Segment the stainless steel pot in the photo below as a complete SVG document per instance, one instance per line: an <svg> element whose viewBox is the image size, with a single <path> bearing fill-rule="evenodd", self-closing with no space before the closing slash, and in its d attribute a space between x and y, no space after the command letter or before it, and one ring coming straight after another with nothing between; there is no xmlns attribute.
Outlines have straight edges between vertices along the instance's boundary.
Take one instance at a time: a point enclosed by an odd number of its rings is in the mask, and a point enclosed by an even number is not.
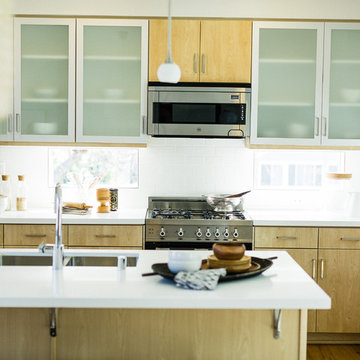
<svg viewBox="0 0 360 360"><path fill-rule="evenodd" d="M227 212L237 210L242 211L243 209L243 200L242 196L251 191L247 191L242 193L233 195L229 194L215 194L203 195L209 205L214 208L215 211L223 212Z"/></svg>

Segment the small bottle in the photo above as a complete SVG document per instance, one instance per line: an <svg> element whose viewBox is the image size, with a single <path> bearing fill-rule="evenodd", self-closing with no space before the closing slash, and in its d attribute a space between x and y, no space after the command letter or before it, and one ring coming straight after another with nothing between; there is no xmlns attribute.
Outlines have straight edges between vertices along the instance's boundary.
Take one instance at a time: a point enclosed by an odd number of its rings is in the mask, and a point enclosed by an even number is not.
<svg viewBox="0 0 360 360"><path fill-rule="evenodd" d="M8 200L7 206L6 210L9 211L11 210L11 188L10 184L9 175L2 175L1 194L2 195L7 196Z"/></svg>
<svg viewBox="0 0 360 360"><path fill-rule="evenodd" d="M25 179L24 175L18 175L18 179L16 195L16 210L19 211L25 211L27 208L27 191L26 186Z"/></svg>

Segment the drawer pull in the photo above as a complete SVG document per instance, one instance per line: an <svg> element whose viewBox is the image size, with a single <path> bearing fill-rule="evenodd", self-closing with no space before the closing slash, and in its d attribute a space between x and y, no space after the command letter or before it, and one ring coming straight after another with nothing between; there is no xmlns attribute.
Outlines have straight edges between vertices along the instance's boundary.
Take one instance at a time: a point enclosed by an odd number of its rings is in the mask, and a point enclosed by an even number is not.
<svg viewBox="0 0 360 360"><path fill-rule="evenodd" d="M341 237L340 240L347 241L360 241L360 238L349 238Z"/></svg>
<svg viewBox="0 0 360 360"><path fill-rule="evenodd" d="M316 259L312 259L312 277L315 281L316 275Z"/></svg>
<svg viewBox="0 0 360 360"><path fill-rule="evenodd" d="M324 279L324 259L320 259L320 278L323 279Z"/></svg>
<svg viewBox="0 0 360 360"><path fill-rule="evenodd" d="M96 238L114 238L117 236L113 235L95 235Z"/></svg>
<svg viewBox="0 0 360 360"><path fill-rule="evenodd" d="M276 239L283 240L295 240L298 238L294 236L276 236Z"/></svg>
<svg viewBox="0 0 360 360"><path fill-rule="evenodd" d="M42 238L46 237L46 234L25 234L25 237L36 238Z"/></svg>

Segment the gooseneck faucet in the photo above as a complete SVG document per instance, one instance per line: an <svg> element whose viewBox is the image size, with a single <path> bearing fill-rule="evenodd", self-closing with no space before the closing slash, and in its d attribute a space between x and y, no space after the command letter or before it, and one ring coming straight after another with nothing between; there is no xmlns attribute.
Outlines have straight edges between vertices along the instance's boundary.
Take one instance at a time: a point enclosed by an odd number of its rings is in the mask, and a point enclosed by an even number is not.
<svg viewBox="0 0 360 360"><path fill-rule="evenodd" d="M38 246L39 251L43 253L48 253L52 252L53 264L53 270L61 270L63 267L64 245L62 243L62 194L61 185L58 183L55 188L55 204L54 208L56 216L55 242L55 244L46 244L43 242Z"/></svg>
<svg viewBox="0 0 360 360"><path fill-rule="evenodd" d="M62 243L62 192L61 185L58 183L55 188L55 204L56 222L55 241L55 245L53 251L53 269L57 270L61 270L63 266L63 262L64 246Z"/></svg>

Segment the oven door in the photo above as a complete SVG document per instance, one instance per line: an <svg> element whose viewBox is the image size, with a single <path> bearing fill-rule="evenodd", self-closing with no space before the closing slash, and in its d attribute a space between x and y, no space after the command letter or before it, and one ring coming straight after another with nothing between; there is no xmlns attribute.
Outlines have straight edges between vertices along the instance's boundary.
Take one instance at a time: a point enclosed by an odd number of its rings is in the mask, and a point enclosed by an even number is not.
<svg viewBox="0 0 360 360"><path fill-rule="evenodd" d="M149 91L149 105L148 134L158 136L177 136L222 137L242 137L245 135L248 110L246 106L246 93L238 92L176 91Z"/></svg>

